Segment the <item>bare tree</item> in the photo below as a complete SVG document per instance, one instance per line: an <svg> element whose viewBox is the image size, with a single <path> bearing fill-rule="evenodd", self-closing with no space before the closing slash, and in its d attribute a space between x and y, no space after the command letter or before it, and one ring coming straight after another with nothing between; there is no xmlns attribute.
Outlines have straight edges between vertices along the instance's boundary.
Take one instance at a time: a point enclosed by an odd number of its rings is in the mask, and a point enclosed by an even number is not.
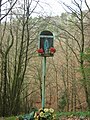
<svg viewBox="0 0 90 120"><path fill-rule="evenodd" d="M0 67L1 69L0 74L1 72L0 89L1 90L0 97L1 107L0 109L2 113L0 114L3 116L14 114L18 114L20 111L22 100L21 98L22 94L23 85L24 85L25 76L27 69L28 64L30 59L35 52L36 40L37 35L38 31L35 27L38 21L36 21L32 24L31 22L30 24L30 17L33 12L37 6L39 2L40 1L36 1L36 4L32 10L30 12L30 8L33 1L25 0L23 5L24 7L23 9L22 20L21 17L17 17L17 15L15 16L19 19L13 19L13 9L12 9L17 1L9 1L10 5L10 8L3 17L0 18L0 20L3 20L9 13L10 17L9 22L8 24L6 20L5 22L5 26L1 22L2 26L2 33L1 40L0 55L2 55L2 57L0 63L2 60L2 63ZM37 30L37 34L36 32ZM3 39L3 43L2 41Z"/></svg>
<svg viewBox="0 0 90 120"><path fill-rule="evenodd" d="M67 45L70 52L71 50L77 60L79 66L82 74L81 79L84 79L82 80L83 86L82 90L84 87L86 102L87 104L89 109L90 109L89 96L89 92L87 86L88 83L87 82L85 73L84 68L84 64L83 55L85 51L86 43L86 32L85 34L86 28L86 24L89 24L84 22L86 22L85 19L87 15L87 14L88 13L83 11L83 7L82 6L83 2L84 1L80 0L79 3L75 0L73 1L73 5L75 6L75 8L71 6L67 5L66 4L62 2L63 6L67 8L65 16L62 21L60 25L60 23L56 23L54 20L53 24L59 29L60 34L59 35L61 41L61 37L63 42L64 43ZM66 55L67 63L68 63L69 59L68 52L67 54L68 50L65 51ZM68 66L69 64L67 64L67 79L68 81L69 72L68 74L69 70L68 72ZM74 41L74 47L72 47L71 41ZM88 3L87 6L88 8ZM64 19L65 18L67 19ZM68 41L70 42L67 42ZM61 36L60 35L61 34Z"/></svg>
<svg viewBox="0 0 90 120"><path fill-rule="evenodd" d="M85 51L85 40L86 42L85 37L85 25L84 21L85 17L87 14L87 12L85 15L82 9L82 2L84 1L81 0L80 3L80 4L76 1L74 0L75 7L76 5L78 9L78 11L76 11L72 8L67 6L72 12L78 20L78 23L75 23L75 26L79 29L80 35L81 36L79 41L75 36L73 36L75 41L76 41L79 47L80 57L79 58L79 62L82 75L83 82L83 86L85 91L86 101L89 109L90 109L89 96L88 97L89 93L88 95L89 92L87 88L87 84L84 68L84 64L83 55Z"/></svg>
<svg viewBox="0 0 90 120"><path fill-rule="evenodd" d="M17 0L13 1L15 0L12 1L12 0L7 1L9 0L4 1L4 3L2 3L2 0L0 2L0 15L1 13L0 17L0 21L4 19L10 12L13 8L17 2ZM4 15L1 11L1 8L6 4L7 4L8 1L9 3L12 2L12 4L5 14Z"/></svg>

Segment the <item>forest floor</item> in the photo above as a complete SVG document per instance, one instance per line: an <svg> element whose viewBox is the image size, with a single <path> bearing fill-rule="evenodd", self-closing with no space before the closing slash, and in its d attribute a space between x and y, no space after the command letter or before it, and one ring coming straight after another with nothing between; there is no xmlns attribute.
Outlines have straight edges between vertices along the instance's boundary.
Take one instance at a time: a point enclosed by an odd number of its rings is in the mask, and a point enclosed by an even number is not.
<svg viewBox="0 0 90 120"><path fill-rule="evenodd" d="M83 117L85 118L77 117L67 117L69 118L65 117L61 117L61 118L58 119L61 120L90 120L90 117Z"/></svg>
<svg viewBox="0 0 90 120"><path fill-rule="evenodd" d="M63 118L59 118L59 120L90 120L90 118L86 118L74 117L69 118L65 117L61 117ZM6 119L0 118L0 120L10 120L8 119ZM15 120L17 119L9 119L11 120Z"/></svg>
<svg viewBox="0 0 90 120"><path fill-rule="evenodd" d="M60 116L58 120L90 120L90 117L79 117L75 116L69 117L65 117L61 116L61 118ZM15 117L3 118L0 117L0 120L17 120L17 118Z"/></svg>

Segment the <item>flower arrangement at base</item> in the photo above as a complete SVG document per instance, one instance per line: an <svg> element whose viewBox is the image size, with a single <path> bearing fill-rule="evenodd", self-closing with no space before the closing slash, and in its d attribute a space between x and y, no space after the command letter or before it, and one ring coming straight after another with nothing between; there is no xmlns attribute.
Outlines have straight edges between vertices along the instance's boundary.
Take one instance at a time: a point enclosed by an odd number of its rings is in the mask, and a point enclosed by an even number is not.
<svg viewBox="0 0 90 120"><path fill-rule="evenodd" d="M53 47L52 46L49 50L50 54L54 54L56 51L57 50Z"/></svg>
<svg viewBox="0 0 90 120"><path fill-rule="evenodd" d="M37 120L55 120L56 116L54 110L55 109L49 108L51 109L45 108L43 109L39 109L39 111L35 112L34 119Z"/></svg>

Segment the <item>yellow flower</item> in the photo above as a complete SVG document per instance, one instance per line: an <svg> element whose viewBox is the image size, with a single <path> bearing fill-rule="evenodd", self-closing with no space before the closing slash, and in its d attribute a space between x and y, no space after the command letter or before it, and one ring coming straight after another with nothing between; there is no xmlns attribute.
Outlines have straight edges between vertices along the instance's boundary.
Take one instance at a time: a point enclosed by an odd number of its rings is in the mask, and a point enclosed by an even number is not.
<svg viewBox="0 0 90 120"><path fill-rule="evenodd" d="M53 113L54 111L55 110L51 108L49 109L50 113Z"/></svg>
<svg viewBox="0 0 90 120"><path fill-rule="evenodd" d="M43 110L41 107L39 110L39 112Z"/></svg>
<svg viewBox="0 0 90 120"><path fill-rule="evenodd" d="M56 114L53 115L53 120L57 119L56 118Z"/></svg>
<svg viewBox="0 0 90 120"><path fill-rule="evenodd" d="M42 112L40 112L40 117L44 117L44 113Z"/></svg>
<svg viewBox="0 0 90 120"><path fill-rule="evenodd" d="M35 113L34 118L38 117L37 116L37 113Z"/></svg>
<svg viewBox="0 0 90 120"><path fill-rule="evenodd" d="M44 108L44 112L48 112L50 110L48 108Z"/></svg>
<svg viewBox="0 0 90 120"><path fill-rule="evenodd" d="M38 120L38 118L35 118L35 120Z"/></svg>

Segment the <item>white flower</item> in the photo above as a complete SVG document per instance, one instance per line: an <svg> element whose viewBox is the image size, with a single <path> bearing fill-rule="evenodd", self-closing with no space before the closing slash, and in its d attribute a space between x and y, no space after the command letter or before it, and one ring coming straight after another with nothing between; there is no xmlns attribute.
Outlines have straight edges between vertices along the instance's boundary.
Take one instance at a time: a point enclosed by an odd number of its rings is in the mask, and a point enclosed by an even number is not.
<svg viewBox="0 0 90 120"><path fill-rule="evenodd" d="M44 117L44 113L42 112L40 112L40 117Z"/></svg>
<svg viewBox="0 0 90 120"><path fill-rule="evenodd" d="M55 110L51 108L49 109L50 113L53 113L54 111Z"/></svg>
<svg viewBox="0 0 90 120"><path fill-rule="evenodd" d="M37 113L35 113L34 118L38 117L37 116Z"/></svg>
<svg viewBox="0 0 90 120"><path fill-rule="evenodd" d="M50 110L48 108L44 108L44 112L48 112Z"/></svg>

